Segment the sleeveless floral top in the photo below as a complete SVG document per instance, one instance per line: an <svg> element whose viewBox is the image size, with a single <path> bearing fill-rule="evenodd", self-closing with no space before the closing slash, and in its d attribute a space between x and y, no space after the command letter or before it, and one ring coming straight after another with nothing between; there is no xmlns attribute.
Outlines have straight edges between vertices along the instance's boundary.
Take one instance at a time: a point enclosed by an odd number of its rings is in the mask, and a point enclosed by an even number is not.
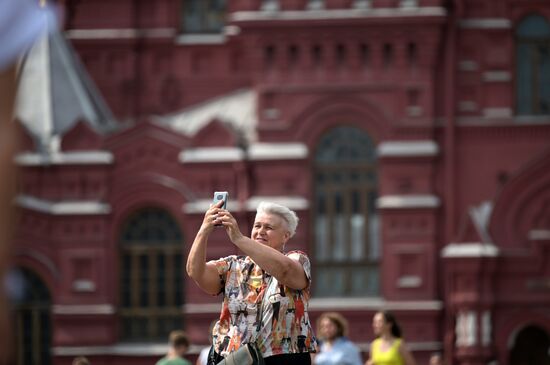
<svg viewBox="0 0 550 365"><path fill-rule="evenodd" d="M292 251L286 255L297 254L309 282L308 287L302 290L295 290L278 283L276 279L263 270L248 256L230 256L214 261L223 284L222 291L224 295L221 313L219 320L214 327L212 333L213 344L215 351L224 357L229 353L238 349L241 345L258 339L256 343L265 358L273 355L306 352L316 352L317 344L307 312L311 282L310 261L304 253L299 251ZM264 296L261 324L258 327L258 309Z"/></svg>

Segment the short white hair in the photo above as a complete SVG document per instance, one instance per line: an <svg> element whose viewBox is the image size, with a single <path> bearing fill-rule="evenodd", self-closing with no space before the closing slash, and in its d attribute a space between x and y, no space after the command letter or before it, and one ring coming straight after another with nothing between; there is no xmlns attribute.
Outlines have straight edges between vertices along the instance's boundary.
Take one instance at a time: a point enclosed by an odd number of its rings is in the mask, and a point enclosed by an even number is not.
<svg viewBox="0 0 550 365"><path fill-rule="evenodd" d="M262 201L257 208L257 214L264 213L277 215L281 217L286 222L287 226L289 232L291 237L295 235L297 226L298 226L299 219L295 212L291 210L285 206L281 205L275 203Z"/></svg>

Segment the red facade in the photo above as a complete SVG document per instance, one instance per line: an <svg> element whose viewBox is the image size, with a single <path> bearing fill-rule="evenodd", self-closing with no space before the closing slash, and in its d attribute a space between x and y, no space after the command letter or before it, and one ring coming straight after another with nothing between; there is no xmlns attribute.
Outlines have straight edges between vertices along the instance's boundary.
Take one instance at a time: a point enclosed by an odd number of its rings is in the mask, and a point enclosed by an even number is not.
<svg viewBox="0 0 550 365"><path fill-rule="evenodd" d="M375 147L380 250L376 296L314 297L310 309L314 318L324 311L339 311L351 322L350 337L367 352L373 314L382 307L394 311L419 364L426 361L431 352L441 351L449 363L516 365L522 339L541 332L550 346L550 115L548 94L550 38L541 22L531 39L526 19L545 19L550 30L550 2L531 0L383 0L361 1L325 0L318 9L306 0L228 0L222 33L185 33L185 9L192 1L65 0L65 33L115 116L118 127L106 132L92 128L85 118L60 134L60 149L49 157L38 158L36 136L22 128L27 139L18 161L21 168L19 196L20 218L16 238L16 265L35 273L50 292L52 363L69 364L74 356L87 355L94 364L146 364L158 358L166 348L126 343L121 326L121 234L130 216L144 207L161 207L173 217L183 235L181 250L184 260L213 191L227 190L243 231L248 231L259 199L282 201L298 212L300 225L291 247L310 252L316 281L316 179L314 174L321 138L336 127L353 127L369 135ZM184 327L195 345L207 345L207 325L218 315L221 299L204 294L184 275L182 312ZM221 232L210 239L209 255L214 258L236 252ZM541 51L523 63L526 49ZM545 363L545 355L536 355L533 364ZM526 349L538 353L542 344Z"/></svg>

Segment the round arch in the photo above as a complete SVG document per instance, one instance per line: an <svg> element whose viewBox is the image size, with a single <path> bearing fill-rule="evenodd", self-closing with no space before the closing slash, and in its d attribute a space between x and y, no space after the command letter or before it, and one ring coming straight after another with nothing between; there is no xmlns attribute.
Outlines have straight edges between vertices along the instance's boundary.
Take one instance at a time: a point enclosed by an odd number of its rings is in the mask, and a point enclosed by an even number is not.
<svg viewBox="0 0 550 365"><path fill-rule="evenodd" d="M38 276L48 289L52 296L55 297L56 289L57 284L61 277L61 273L50 258L41 252L31 249L25 248L15 250L14 266L20 268L28 270L35 273Z"/></svg>
<svg viewBox="0 0 550 365"><path fill-rule="evenodd" d="M323 97L313 102L307 107L295 118L292 124L298 126L296 133L297 139L305 142L310 150L314 149L317 142L325 132L333 128L344 125L358 128L363 130L371 136L375 144L387 138L390 132L390 117L371 102L371 101L352 96L343 97Z"/></svg>
<svg viewBox="0 0 550 365"><path fill-rule="evenodd" d="M495 333L495 345L500 349L498 362L502 365L510 365L510 353L514 346L517 340L519 335L523 329L531 327L536 327L545 333L550 334L550 318L542 313L535 311L515 310L515 311L507 313L504 321L496 324Z"/></svg>
<svg viewBox="0 0 550 365"><path fill-rule="evenodd" d="M527 243L529 230L542 227L535 227L543 208L540 203L550 199L550 154L550 150L548 150L519 172L506 184L495 199L495 204L489 224L491 235L497 244L504 247Z"/></svg>
<svg viewBox="0 0 550 365"><path fill-rule="evenodd" d="M509 350L508 361L508 365L546 365L550 364L550 356L549 352L550 348L550 334L539 326L530 324L520 329L514 336L512 345Z"/></svg>

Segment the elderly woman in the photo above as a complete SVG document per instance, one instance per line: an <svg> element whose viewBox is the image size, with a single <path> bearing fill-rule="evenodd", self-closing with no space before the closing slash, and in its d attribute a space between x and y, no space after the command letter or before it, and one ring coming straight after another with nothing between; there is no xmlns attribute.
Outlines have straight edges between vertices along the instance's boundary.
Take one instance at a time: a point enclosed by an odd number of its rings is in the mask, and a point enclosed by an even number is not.
<svg viewBox="0 0 550 365"><path fill-rule="evenodd" d="M311 364L309 352L316 352L316 342L307 312L311 280L309 259L303 252L293 251L285 253L285 245L295 233L298 222L296 214L286 207L272 203L262 202L258 208L250 238L243 235L234 217L226 210L221 208L223 202L219 202L208 209L189 253L187 264L187 272L204 291L213 295L223 292L224 296L220 317L212 331L213 344L208 364L213 365L218 363L226 356L246 343L255 342L261 352L266 364ZM246 256L229 256L213 261L206 262L206 249L208 238L215 226L222 224L231 242L243 252Z"/></svg>

